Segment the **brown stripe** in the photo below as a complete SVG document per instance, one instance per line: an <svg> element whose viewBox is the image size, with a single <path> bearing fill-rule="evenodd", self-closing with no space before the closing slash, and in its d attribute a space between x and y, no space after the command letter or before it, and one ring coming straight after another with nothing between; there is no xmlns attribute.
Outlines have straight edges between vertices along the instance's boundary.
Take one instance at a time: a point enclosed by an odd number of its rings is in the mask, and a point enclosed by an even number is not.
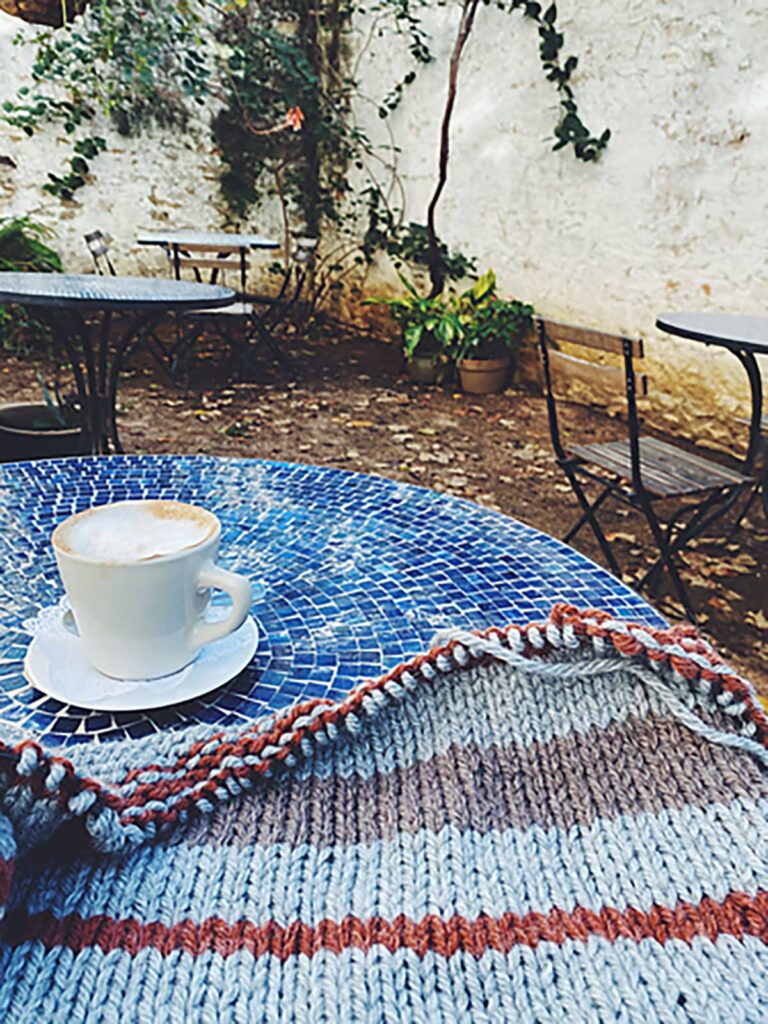
<svg viewBox="0 0 768 1024"><path fill-rule="evenodd" d="M476 745L456 746L428 760L363 779L358 776L298 779L292 773L260 785L243 798L226 804L189 829L183 840L193 844L232 845L288 843L294 846L305 843L322 847L371 842L425 829L435 831L448 825L485 834L490 829L589 826L597 819L730 801L739 797L768 797L768 781L753 760L701 739L674 720L651 716L525 746L480 748Z"/></svg>

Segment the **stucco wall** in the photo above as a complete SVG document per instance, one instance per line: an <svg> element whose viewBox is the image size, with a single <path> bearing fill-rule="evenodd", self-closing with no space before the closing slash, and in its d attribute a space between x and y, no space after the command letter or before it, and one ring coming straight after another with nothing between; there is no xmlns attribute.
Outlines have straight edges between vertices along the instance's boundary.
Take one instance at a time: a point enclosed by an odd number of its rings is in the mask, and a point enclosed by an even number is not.
<svg viewBox="0 0 768 1024"><path fill-rule="evenodd" d="M124 138L102 120L95 122L95 132L107 139L108 149L92 161L89 184L75 193L74 200L63 202L40 191L49 171L61 174L72 154L71 143L60 128L49 127L30 138L0 122L0 155L12 158L16 168L0 165L0 215L30 213L55 231L55 247L62 253L67 271L88 272L93 266L83 239L84 233L98 228L112 235L117 272L147 274L167 273L167 263L160 250L135 245L136 233L169 225L174 227L221 228L224 212L217 188L219 163L213 153L208 113L186 133L155 130L136 138ZM0 103L15 96L18 87L25 82L32 59L32 48L13 46L13 39L20 31L31 38L38 29L0 12ZM281 235L276 210L266 209L254 215L253 226L266 233Z"/></svg>
<svg viewBox="0 0 768 1024"><path fill-rule="evenodd" d="M763 4L692 0L688 3L603 0L589 4L561 0L559 23L566 36L565 52L580 56L575 83L582 118L596 135L609 125L614 136L597 166L578 163L568 151L550 152L555 98L539 67L536 29L517 15L481 9L462 65L453 131L449 182L439 208L438 230L451 245L478 256L481 267L494 266L504 291L532 302L547 316L646 337L654 407L696 432L725 440L732 436L733 417L748 411L748 391L744 372L732 355L662 335L653 328L656 315L663 310L699 309L761 314L767 305L765 229L768 225L768 83L762 51L768 28L768 8ZM456 21L455 10L437 10L431 23L440 61L424 70L390 121L402 150L399 169L408 191L407 219L423 220L436 166L438 108L446 89L446 65ZM403 62L391 43L378 42L364 64L368 92ZM360 114L371 131L377 131L376 119L365 107Z"/></svg>
<svg viewBox="0 0 768 1024"><path fill-rule="evenodd" d="M597 0L589 5L563 0L557 5L568 52L581 59L575 81L582 117L596 134L609 125L614 135L598 165L582 165L567 151L552 153L549 138L556 115L555 94L539 68L535 27L491 7L481 9L461 72L449 183L439 210L439 227L444 239L497 271L502 291L530 301L547 316L647 337L655 409L701 434L728 440L734 416L746 413L747 391L744 373L732 355L661 336L653 327L656 314L670 308L762 313L766 294L765 228L768 221L768 83L762 52L768 29L768 8L756 1L691 0L683 6L673 0ZM19 165L2 183L4 212L37 209L55 228L71 265L85 264L80 235L91 226L103 225L124 243L126 268L133 257L148 268L148 255L128 251L135 230L164 221L175 224L216 224L214 167L205 130L192 145L163 136L131 142L111 135L115 148L93 163L98 184L65 206L42 196L36 186L47 166L59 166L65 150L54 138L19 142L4 132L0 145ZM407 194L406 218L423 221L436 165L439 124L456 13L452 6L430 11L428 24L439 61L423 70L389 123L402 152L398 168ZM407 62L399 44L390 36L375 40L359 64L365 93L375 98L387 91ZM0 14L0 101L17 88L19 55L9 39L21 24ZM357 115L373 137L386 139L374 105L361 105ZM388 275L370 276L369 288L379 291ZM254 227L269 229L269 214L257 218Z"/></svg>

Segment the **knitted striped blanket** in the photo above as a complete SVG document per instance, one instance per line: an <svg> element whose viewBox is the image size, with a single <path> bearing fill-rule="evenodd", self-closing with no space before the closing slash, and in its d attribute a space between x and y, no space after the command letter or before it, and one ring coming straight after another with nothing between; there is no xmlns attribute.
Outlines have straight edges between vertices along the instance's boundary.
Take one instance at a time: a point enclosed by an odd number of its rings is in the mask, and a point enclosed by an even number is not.
<svg viewBox="0 0 768 1024"><path fill-rule="evenodd" d="M657 631L559 605L545 624L445 636L427 653L358 688L340 703L315 700L236 732L197 728L137 741L80 747L66 759L28 739L5 737L0 746L0 900L5 910L0 943L0 1021L279 1022L765 1021L768 1017L768 723L753 693L690 630Z"/></svg>

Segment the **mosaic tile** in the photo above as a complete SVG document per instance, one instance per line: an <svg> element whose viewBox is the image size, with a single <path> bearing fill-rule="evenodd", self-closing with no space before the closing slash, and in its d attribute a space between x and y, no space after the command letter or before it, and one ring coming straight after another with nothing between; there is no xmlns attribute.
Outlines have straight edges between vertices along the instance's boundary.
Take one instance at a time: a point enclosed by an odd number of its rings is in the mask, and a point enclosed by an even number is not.
<svg viewBox="0 0 768 1024"><path fill-rule="evenodd" d="M554 602L563 600L662 626L662 617L626 586L573 549L520 522L462 500L403 483L332 469L264 461L162 456L113 456L0 465L0 666L0 719L35 730L43 744L65 746L88 739L106 741L194 723L232 724L310 697L339 697L363 679L374 677L422 650L438 630L451 626L476 627L545 618ZM221 565L250 577L265 588L252 609L260 633L259 648L251 664L232 682L197 701L148 713L110 714L66 706L33 690L22 678L22 663L28 640L21 623L62 596L50 542L52 527L74 512L112 500L165 497L203 505L217 514L223 525Z"/></svg>

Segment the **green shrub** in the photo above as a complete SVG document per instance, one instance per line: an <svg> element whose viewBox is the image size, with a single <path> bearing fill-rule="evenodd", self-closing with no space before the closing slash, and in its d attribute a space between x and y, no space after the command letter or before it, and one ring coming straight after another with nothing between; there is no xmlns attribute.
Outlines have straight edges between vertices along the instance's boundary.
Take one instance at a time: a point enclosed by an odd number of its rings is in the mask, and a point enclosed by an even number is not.
<svg viewBox="0 0 768 1024"><path fill-rule="evenodd" d="M0 271L41 272L63 272L60 256L46 244L45 239L50 238L51 232L27 215L0 219ZM0 305L0 344L7 350L17 354L23 354L40 342L46 343L48 336L47 327L32 316L25 307Z"/></svg>

